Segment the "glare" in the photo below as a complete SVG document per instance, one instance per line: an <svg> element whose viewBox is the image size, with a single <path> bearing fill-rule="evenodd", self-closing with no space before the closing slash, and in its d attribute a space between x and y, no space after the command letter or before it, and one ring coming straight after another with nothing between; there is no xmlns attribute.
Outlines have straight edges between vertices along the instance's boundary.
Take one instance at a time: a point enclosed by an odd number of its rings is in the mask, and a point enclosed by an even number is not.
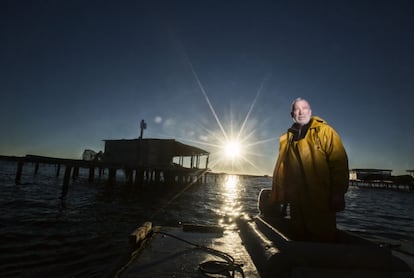
<svg viewBox="0 0 414 278"><path fill-rule="evenodd" d="M224 146L224 153L227 158L233 160L240 157L242 154L242 148L241 144L237 141L228 141Z"/></svg>
<svg viewBox="0 0 414 278"><path fill-rule="evenodd" d="M197 137L203 140L190 140L186 137L185 141L193 142L208 148L210 152L209 168L215 170L224 171L231 174L238 173L246 173L246 171L258 173L263 172L256 160L268 154L262 154L257 150L257 145L268 143L275 140L277 137L261 140L257 140L256 127L257 129L256 121L252 119L252 114L258 98L266 82L270 75L266 75L260 85L243 119L239 118L233 120L233 116L230 112L230 122L222 122L211 101L195 69L188 56L183 52L186 61L199 89L218 127L213 129L199 124L199 126L205 133Z"/></svg>

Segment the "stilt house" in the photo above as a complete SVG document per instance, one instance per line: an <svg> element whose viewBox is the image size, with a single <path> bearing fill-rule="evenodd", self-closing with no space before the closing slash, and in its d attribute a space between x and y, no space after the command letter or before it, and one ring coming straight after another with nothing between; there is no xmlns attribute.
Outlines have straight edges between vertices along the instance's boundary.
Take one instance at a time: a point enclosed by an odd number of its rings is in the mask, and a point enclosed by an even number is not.
<svg viewBox="0 0 414 278"><path fill-rule="evenodd" d="M173 139L161 139L139 138L137 139L104 140L105 144L104 158L106 162L121 164L133 168L139 167L148 168L155 168L159 167L163 168L176 167L180 167L194 169L208 169L209 152L199 148L181 143Z"/></svg>

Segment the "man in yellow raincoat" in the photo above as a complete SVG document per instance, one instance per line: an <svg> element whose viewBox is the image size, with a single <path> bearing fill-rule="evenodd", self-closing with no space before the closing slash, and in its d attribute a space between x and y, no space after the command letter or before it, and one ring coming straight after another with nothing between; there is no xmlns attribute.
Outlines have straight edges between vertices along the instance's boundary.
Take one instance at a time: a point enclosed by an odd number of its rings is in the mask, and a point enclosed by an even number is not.
<svg viewBox="0 0 414 278"><path fill-rule="evenodd" d="M280 143L279 154L274 171L272 187L270 198L271 202L289 206L290 224L293 238L300 240L323 241L334 241L336 232L336 212L343 210L345 206L344 195L348 188L349 178L348 162L347 155L340 138L336 131L322 119L312 115L311 108L307 100L299 98L292 103L291 115L294 123L288 131L280 137Z"/></svg>

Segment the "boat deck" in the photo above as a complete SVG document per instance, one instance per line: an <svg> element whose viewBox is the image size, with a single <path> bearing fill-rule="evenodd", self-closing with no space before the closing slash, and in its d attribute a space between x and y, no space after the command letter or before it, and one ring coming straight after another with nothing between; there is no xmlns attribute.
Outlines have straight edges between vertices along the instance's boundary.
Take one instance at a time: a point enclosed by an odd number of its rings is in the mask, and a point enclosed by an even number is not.
<svg viewBox="0 0 414 278"><path fill-rule="evenodd" d="M344 231L338 231L338 241L334 243L321 243L315 242L293 241L260 217L251 218L238 218L236 227L226 229L216 226L192 225L184 225L180 227L152 227L151 223L147 222L131 234L130 238L135 247L130 259L113 277L238 277L247 277L251 278L260 277L283 277L354 278L367 277L386 278L390 277L403 278L414 277L412 261L413 257L413 245L401 242L397 244L379 244L354 235Z"/></svg>
<svg viewBox="0 0 414 278"><path fill-rule="evenodd" d="M225 278L227 271L230 275L234 272L235 277L260 277L254 264L242 243L238 230L226 230L217 227L197 225L191 226L186 225L182 227L153 227L154 232L148 241L143 243L141 247L132 257L131 261L114 277L206 277L203 271L207 274L220 273L222 270Z"/></svg>

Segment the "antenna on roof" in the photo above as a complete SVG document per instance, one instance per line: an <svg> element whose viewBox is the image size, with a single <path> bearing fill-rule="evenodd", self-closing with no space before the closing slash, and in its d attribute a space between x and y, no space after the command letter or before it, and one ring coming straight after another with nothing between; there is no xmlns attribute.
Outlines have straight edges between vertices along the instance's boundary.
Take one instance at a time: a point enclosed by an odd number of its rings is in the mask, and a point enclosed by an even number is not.
<svg viewBox="0 0 414 278"><path fill-rule="evenodd" d="M145 122L143 118L140 123L140 135L139 139L142 139L143 137L143 130L147 128L147 124Z"/></svg>

